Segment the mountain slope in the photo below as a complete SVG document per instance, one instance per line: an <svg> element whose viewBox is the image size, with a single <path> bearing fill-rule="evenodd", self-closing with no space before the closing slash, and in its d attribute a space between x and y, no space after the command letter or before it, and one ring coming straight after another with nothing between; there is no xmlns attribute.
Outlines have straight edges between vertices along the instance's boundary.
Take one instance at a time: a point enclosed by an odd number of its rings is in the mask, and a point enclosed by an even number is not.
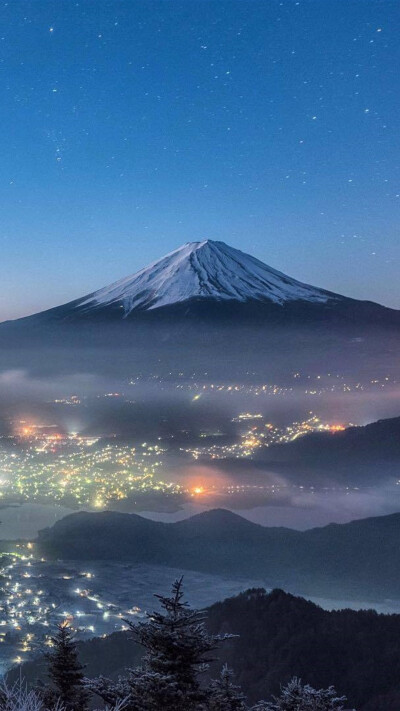
<svg viewBox="0 0 400 711"><path fill-rule="evenodd" d="M320 372L322 362L327 372L339 372L360 378L388 376L398 370L397 354L400 343L400 312L366 301L358 301L301 283L265 265L258 260L220 242L205 241L186 245L134 275L67 304L24 318L0 324L0 370L22 368L41 374L68 372L87 372L121 378L131 377L134 372L168 377L175 372L206 374L213 379L236 380L251 372L260 381L285 378L294 371Z"/></svg>
<svg viewBox="0 0 400 711"><path fill-rule="evenodd" d="M112 305L119 305L125 317L136 309L150 310L194 299L232 300L242 302L254 300L259 301L269 301L280 304L289 301L299 300L320 303L325 303L330 300L337 300L341 297L296 281L273 269L251 256L220 242L207 241L188 243L132 276L123 279L84 298L77 303L76 308L87 310L106 307Z"/></svg>
<svg viewBox="0 0 400 711"><path fill-rule="evenodd" d="M400 633L400 615L379 615L372 611L357 611L349 610L327 611L310 602L277 589L268 594L262 589L254 589L213 605L207 609L206 625L213 634L235 634L233 638L221 645L208 676L216 678L223 663L228 663L235 673L236 682L240 684L251 702L279 693L280 685L285 683L293 676L298 676L316 688L326 687L333 683L339 693L347 695L349 708L354 706L360 711L398 711L400 703L398 638ZM85 665L85 674L90 678L101 675L115 679L140 663L141 651L128 632L118 632L106 637L77 643L80 662ZM46 661L43 657L14 668L7 676L11 684L19 679L21 674L28 682L36 684L38 679L46 680Z"/></svg>
<svg viewBox="0 0 400 711"><path fill-rule="evenodd" d="M400 417L376 421L365 426L352 427L334 433L316 432L308 434L294 441L262 448L255 453L254 460L257 466L269 467L289 477L292 472L296 482L301 475L301 480L315 485L331 481L341 481L355 485L362 484L373 484L377 481L397 480L400 466Z"/></svg>
<svg viewBox="0 0 400 711"><path fill-rule="evenodd" d="M72 302L17 321L26 324L39 321L61 321L88 320L102 316L116 321L139 316L143 321L143 315L153 313L172 314L174 319L183 315L188 319L219 314L222 318L231 322L247 320L250 315L262 316L273 322L285 316L293 317L297 321L326 318L327 314L339 314L342 319L344 315L351 320L366 316L370 320L378 315L385 320L400 321L398 312L367 301L359 301L302 283L266 265L259 260L222 242L207 240L186 244L133 275L127 277Z"/></svg>
<svg viewBox="0 0 400 711"><path fill-rule="evenodd" d="M38 551L46 557L78 560L101 559L128 560L132 563L157 564L206 572L262 578L268 587L280 586L298 593L326 597L369 599L390 597L400 599L400 514L365 519L347 524L335 524L302 532L284 528L269 528L254 524L229 511L214 510L171 524L151 521L136 515L111 512L88 513L84 512L69 515L50 528L40 532L37 542Z"/></svg>

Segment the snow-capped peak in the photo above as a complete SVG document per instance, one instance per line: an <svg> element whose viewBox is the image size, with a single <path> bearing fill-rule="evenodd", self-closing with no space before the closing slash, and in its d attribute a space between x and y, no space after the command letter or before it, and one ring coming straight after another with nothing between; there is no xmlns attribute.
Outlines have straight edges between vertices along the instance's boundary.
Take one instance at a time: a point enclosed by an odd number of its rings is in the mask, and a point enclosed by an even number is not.
<svg viewBox="0 0 400 711"><path fill-rule="evenodd" d="M235 300L241 302L253 300L273 302L279 304L298 300L312 302L325 303L329 300L339 298L329 292L299 282L269 267L259 260L222 242L209 240L187 243L133 275L112 284L91 294L78 302L77 307L87 309L113 305L122 307L124 317L136 309L149 310L193 299Z"/></svg>

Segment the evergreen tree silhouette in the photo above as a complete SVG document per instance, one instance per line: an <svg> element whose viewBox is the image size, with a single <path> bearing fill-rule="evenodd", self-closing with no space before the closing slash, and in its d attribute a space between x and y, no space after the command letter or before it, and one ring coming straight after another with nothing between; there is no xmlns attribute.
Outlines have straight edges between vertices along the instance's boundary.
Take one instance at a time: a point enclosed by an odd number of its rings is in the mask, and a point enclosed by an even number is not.
<svg viewBox="0 0 400 711"><path fill-rule="evenodd" d="M49 665L48 672L52 685L51 689L49 693L53 698L59 700L67 711L86 711L88 704L88 693L84 684L83 666L79 663L73 632L67 620L57 626L57 632L51 639L54 648L52 652L47 655Z"/></svg>

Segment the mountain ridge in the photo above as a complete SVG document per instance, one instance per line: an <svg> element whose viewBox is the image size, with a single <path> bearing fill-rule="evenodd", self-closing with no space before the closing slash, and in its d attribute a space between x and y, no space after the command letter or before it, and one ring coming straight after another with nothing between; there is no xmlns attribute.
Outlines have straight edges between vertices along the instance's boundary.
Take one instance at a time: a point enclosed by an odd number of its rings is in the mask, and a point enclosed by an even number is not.
<svg viewBox="0 0 400 711"><path fill-rule="evenodd" d="M379 475L379 481L397 481L400 461L400 417L383 418L365 425L351 426L337 432L313 432L290 442L274 444L259 449L255 454L253 460L257 466L269 467L289 478L294 473L294 481L300 476L307 484L318 485L340 481L347 484L358 485L374 485Z"/></svg>
<svg viewBox="0 0 400 711"><path fill-rule="evenodd" d="M282 587L296 593L325 597L368 599L400 598L400 581L397 571L400 566L400 513L363 519L346 524L337 524L301 531L280 527L266 527L253 523L234 513L216 509L175 523L164 523L147 519L135 514L123 514L110 511L70 514L50 528L40 531L36 544L39 554L49 558L84 560L128 560L132 563L156 564L211 573L218 573L263 578L267 587Z"/></svg>

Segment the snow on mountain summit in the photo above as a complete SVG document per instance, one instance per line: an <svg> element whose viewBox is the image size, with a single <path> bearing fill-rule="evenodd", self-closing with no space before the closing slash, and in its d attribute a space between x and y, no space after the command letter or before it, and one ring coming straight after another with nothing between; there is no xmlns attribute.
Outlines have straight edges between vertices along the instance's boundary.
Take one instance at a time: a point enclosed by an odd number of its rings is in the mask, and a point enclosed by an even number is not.
<svg viewBox="0 0 400 711"><path fill-rule="evenodd" d="M269 301L279 304L297 300L322 303L338 298L329 292L299 282L269 267L259 260L222 242L207 240L199 242L187 243L133 275L116 282L85 297L77 303L77 307L85 310L96 309L113 305L123 308L124 317L136 309L150 310L192 299L234 300L244 302L252 300Z"/></svg>

